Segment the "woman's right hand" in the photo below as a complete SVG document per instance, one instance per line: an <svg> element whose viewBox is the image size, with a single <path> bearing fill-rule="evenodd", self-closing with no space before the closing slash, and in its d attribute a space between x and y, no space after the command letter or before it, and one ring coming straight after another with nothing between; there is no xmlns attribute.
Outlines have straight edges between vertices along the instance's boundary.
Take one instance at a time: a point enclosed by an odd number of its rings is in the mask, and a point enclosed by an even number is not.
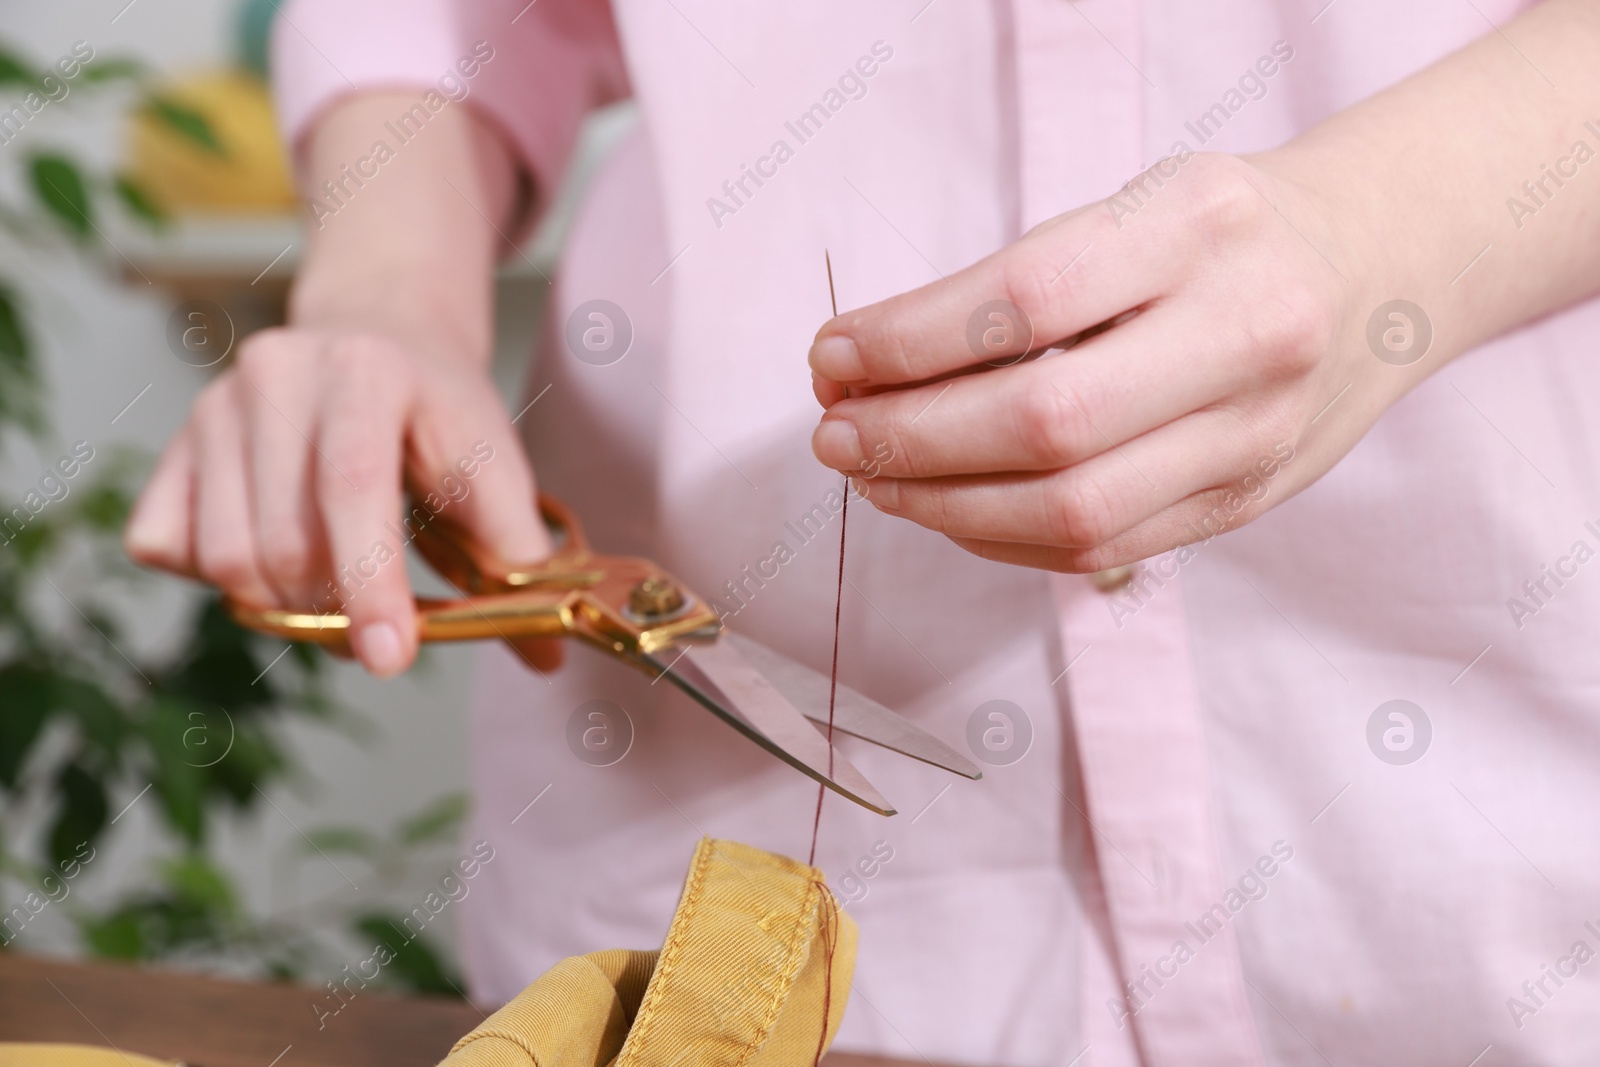
<svg viewBox="0 0 1600 1067"><path fill-rule="evenodd" d="M387 677L407 667L416 652L414 616L404 554L423 514L404 522L402 485L410 489L414 506L467 529L493 554L506 561L532 561L548 555L549 541L535 508L532 470L491 380L476 366L378 332L334 329L283 328L258 332L243 343L235 364L204 388L141 495L124 535L128 553L141 563L208 581L233 598L258 606L324 610L342 605L352 621L352 649L370 672Z"/></svg>
<svg viewBox="0 0 1600 1067"><path fill-rule="evenodd" d="M507 563L531 563L549 554L549 538L538 516L532 470L491 379L493 270L517 199L517 167L497 132L464 101L451 104L358 187L348 169L387 134L384 124L413 105L415 93L389 91L354 95L331 107L308 133L299 160L299 187L323 206L307 226L307 248L291 297L289 325L246 338L233 363L202 390L137 502L124 535L128 553L142 563L206 581L252 605L306 610L343 606L352 620L352 650L372 673L391 676L409 665L416 653L415 619L403 550L416 525L402 520L405 494L474 537L480 546ZM555 665L552 643L520 642L519 649L533 666ZM343 198L323 192L339 184Z"/></svg>

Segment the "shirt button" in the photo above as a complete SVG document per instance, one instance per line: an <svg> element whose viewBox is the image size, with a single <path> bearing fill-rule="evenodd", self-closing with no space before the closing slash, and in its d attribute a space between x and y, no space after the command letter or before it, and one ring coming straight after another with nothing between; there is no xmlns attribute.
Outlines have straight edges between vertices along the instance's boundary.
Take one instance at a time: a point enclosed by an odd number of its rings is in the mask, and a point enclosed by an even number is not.
<svg viewBox="0 0 1600 1067"><path fill-rule="evenodd" d="M1089 576L1091 581L1100 592L1110 594L1127 587L1132 581L1136 569L1132 564L1110 568L1095 572Z"/></svg>

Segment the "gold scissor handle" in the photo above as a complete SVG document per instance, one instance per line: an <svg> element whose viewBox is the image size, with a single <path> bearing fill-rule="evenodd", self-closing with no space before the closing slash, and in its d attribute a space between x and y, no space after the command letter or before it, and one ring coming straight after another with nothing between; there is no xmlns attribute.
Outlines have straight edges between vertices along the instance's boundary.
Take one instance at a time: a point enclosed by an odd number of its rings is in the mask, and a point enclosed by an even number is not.
<svg viewBox="0 0 1600 1067"><path fill-rule="evenodd" d="M560 500L541 493L537 505L558 546L544 561L527 565L506 565L478 546L463 529L444 521L429 522L417 532L414 542L435 571L467 595L459 599L418 598L415 603L418 640L438 641L575 636L622 655L650 654L681 638L715 634L721 622L708 604L650 560L592 553L576 515ZM229 598L224 603L232 618L242 626L292 640L348 649L350 618L343 613L283 610L242 604Z"/></svg>
<svg viewBox="0 0 1600 1067"><path fill-rule="evenodd" d="M497 638L562 637L572 632L570 599L554 592L541 591L515 595L493 595L479 598L449 599L417 598L415 602L418 639L423 642L474 640ZM313 612L254 607L228 598L224 604L234 621L247 628L298 642L309 642L348 650L350 618L341 612Z"/></svg>
<svg viewBox="0 0 1600 1067"><path fill-rule="evenodd" d="M590 588L604 579L604 565L612 560L608 557L597 557L591 552L581 524L570 508L556 497L541 493L538 498L539 511L555 545L552 556L531 565L507 565L477 544L466 531L445 519L425 524L416 532L414 543L433 569L459 590L470 595L502 593L531 588Z"/></svg>

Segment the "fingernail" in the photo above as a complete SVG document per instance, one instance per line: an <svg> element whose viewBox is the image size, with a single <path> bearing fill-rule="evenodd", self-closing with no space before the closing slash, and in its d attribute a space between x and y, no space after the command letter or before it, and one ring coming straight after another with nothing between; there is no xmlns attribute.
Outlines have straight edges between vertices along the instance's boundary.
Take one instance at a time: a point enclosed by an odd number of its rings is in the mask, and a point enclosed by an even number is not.
<svg viewBox="0 0 1600 1067"><path fill-rule="evenodd" d="M900 497L898 480L893 478L876 478L870 484L870 491L869 501L877 507L895 511L899 511Z"/></svg>
<svg viewBox="0 0 1600 1067"><path fill-rule="evenodd" d="M134 520L129 522L123 533L123 543L127 551L135 557L151 553L158 547L152 534L151 525L148 521L140 521L136 515Z"/></svg>
<svg viewBox="0 0 1600 1067"><path fill-rule="evenodd" d="M813 371L820 376L838 382L863 381L866 376L856 345L850 338L832 334L815 342L809 351L808 360Z"/></svg>
<svg viewBox="0 0 1600 1067"><path fill-rule="evenodd" d="M863 456L858 433L853 423L845 419L824 419L813 434L813 450L816 458L826 466L839 470L850 471L862 468Z"/></svg>
<svg viewBox="0 0 1600 1067"><path fill-rule="evenodd" d="M363 626L354 636L353 643L355 653L363 666L373 674L380 677L388 677L400 672L404 668L403 652L399 635L395 627L386 621Z"/></svg>
<svg viewBox="0 0 1600 1067"><path fill-rule="evenodd" d="M123 543L131 550L149 552L166 547L161 542L157 522L149 509L136 507L123 530Z"/></svg>

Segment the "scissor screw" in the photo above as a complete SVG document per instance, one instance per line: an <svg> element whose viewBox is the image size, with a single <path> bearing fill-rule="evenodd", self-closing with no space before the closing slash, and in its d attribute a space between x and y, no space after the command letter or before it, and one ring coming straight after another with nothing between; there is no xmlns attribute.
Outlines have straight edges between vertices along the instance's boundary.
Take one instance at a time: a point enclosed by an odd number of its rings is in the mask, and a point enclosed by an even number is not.
<svg viewBox="0 0 1600 1067"><path fill-rule="evenodd" d="M670 615L683 607L685 600L683 593L675 584L666 578L655 576L642 581L630 592L629 609L636 616L654 618Z"/></svg>

